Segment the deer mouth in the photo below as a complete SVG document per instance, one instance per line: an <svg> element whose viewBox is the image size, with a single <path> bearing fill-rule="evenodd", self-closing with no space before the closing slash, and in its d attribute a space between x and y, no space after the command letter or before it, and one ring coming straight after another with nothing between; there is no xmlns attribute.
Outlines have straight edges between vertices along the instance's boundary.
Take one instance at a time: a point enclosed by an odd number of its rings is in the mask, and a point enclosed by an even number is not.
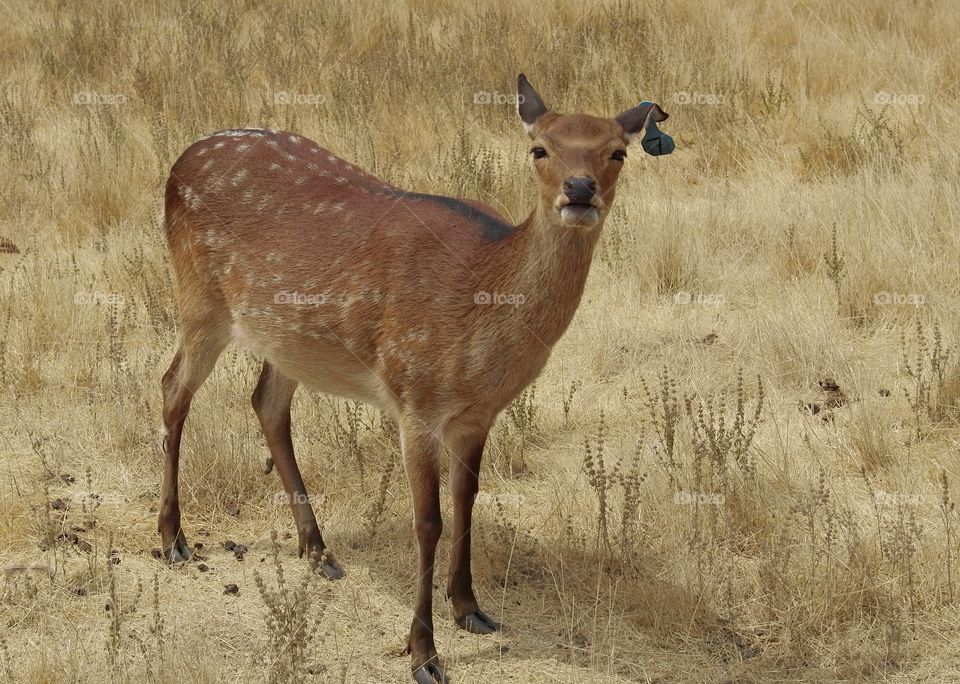
<svg viewBox="0 0 960 684"><path fill-rule="evenodd" d="M573 225L594 225L599 219L599 213L596 207L589 203L576 203L570 202L561 206L557 207L562 223Z"/></svg>

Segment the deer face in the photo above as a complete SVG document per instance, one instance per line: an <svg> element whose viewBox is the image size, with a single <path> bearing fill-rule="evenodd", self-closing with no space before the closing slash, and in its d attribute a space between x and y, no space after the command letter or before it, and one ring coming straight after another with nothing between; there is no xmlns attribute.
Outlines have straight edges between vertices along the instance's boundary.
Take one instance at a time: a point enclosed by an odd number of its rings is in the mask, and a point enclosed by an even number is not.
<svg viewBox="0 0 960 684"><path fill-rule="evenodd" d="M618 177L626 158L628 145L633 137L645 127L649 116L660 122L668 117L657 104L645 103L624 112L614 120L582 114L559 114L548 110L539 96L524 76L518 77L518 112L532 141L531 154L538 180L540 209L550 222L589 230L602 224L613 202Z"/></svg>

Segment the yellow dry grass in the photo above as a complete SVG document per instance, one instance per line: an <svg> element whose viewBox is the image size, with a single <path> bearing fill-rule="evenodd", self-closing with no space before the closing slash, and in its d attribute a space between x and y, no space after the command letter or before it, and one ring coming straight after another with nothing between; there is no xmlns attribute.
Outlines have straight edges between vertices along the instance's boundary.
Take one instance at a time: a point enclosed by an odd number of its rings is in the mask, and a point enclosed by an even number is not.
<svg viewBox="0 0 960 684"><path fill-rule="evenodd" d="M613 115L644 98L662 103L679 146L673 157L653 158L633 150L578 314L535 387L500 423L487 451L475 525L475 580L481 604L508 628L493 638L456 631L442 597L448 545L441 542L436 603L437 645L455 681L946 681L960 678L958 495L960 288L960 131L957 127L960 5L952 2L649 2L287 1L276 3L18 2L0 2L0 234L20 250L0 249L0 445L0 681L209 681L299 677L320 681L405 681L409 659L399 654L409 623L416 564L409 500L391 431L372 410L301 391L294 408L295 440L308 487L321 497L325 536L349 573L339 584L313 583L304 611L317 630L294 668L272 634L253 573L274 585L270 531L279 532L281 564L292 587L303 573L278 479L259 472L266 452L249 403L257 362L241 352L227 353L197 399L185 433L181 489L188 539L205 543L206 566L167 567L153 557L161 466L155 438L160 419L159 379L172 356L176 334L169 265L160 227L162 183L178 153L202 133L237 125L294 129L402 188L481 198L519 222L533 203L527 144L509 98L517 71L525 71L552 107ZM817 381L833 377L847 399L833 407ZM760 376L764 402L752 444L737 446L752 426ZM221 547L227 538L250 547L242 562ZM745 406L736 408L738 372Z"/></svg>

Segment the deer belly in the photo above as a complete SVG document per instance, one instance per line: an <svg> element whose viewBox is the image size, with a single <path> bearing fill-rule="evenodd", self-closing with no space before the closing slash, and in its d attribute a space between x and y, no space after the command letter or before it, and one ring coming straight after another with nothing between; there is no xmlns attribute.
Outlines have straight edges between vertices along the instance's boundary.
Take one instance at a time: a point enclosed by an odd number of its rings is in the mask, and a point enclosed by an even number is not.
<svg viewBox="0 0 960 684"><path fill-rule="evenodd" d="M235 321L232 328L232 338L238 345L275 366L285 375L312 389L372 404L388 411L393 407L386 398L388 394L374 371L372 364L363 359L357 350L352 350L344 339L334 330L324 327L321 323L284 330L282 324L275 328L256 328L242 322Z"/></svg>

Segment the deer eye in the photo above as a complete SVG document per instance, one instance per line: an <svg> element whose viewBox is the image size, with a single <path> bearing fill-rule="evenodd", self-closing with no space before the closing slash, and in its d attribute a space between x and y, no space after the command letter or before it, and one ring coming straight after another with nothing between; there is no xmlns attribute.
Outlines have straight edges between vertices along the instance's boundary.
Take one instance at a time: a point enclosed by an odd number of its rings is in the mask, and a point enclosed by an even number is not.
<svg viewBox="0 0 960 684"><path fill-rule="evenodd" d="M542 146L536 146L530 149L534 159L540 159L548 157L548 153Z"/></svg>
<svg viewBox="0 0 960 684"><path fill-rule="evenodd" d="M610 159L616 161L620 161L620 162L624 161L627 155L626 150L615 150L611 155Z"/></svg>

